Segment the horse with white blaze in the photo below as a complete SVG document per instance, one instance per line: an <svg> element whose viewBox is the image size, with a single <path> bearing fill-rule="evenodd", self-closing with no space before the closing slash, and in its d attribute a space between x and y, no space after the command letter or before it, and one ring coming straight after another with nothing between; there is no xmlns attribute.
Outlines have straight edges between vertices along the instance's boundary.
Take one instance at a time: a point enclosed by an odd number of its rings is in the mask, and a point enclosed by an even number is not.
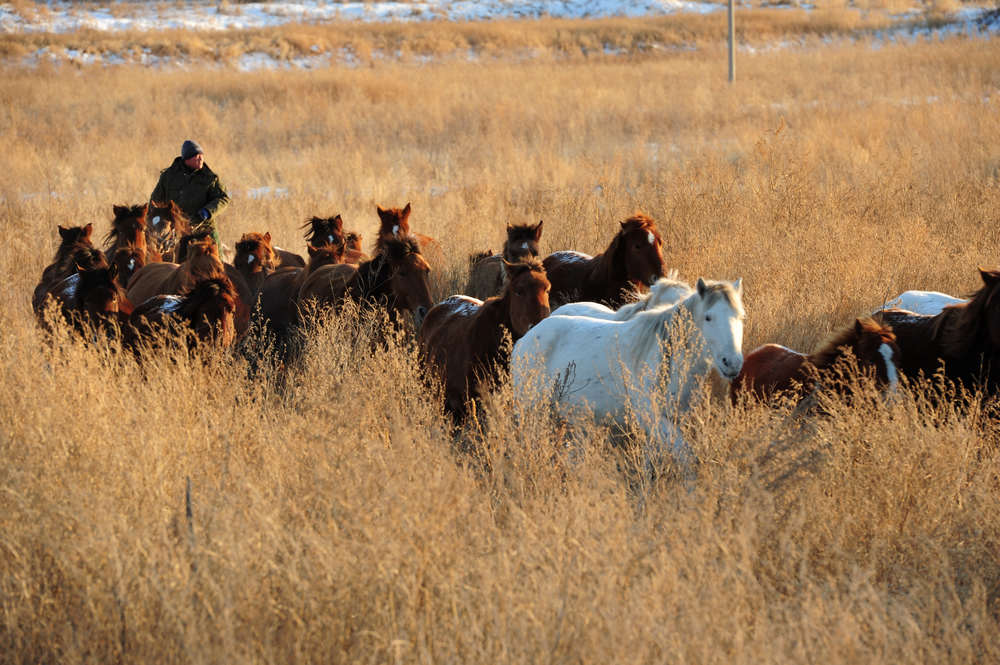
<svg viewBox="0 0 1000 665"><path fill-rule="evenodd" d="M513 347L511 365L514 394L530 400L532 382L540 371L546 386L554 386L553 397L564 417L572 418L582 410L590 409L599 421L625 422L630 410L659 450L666 446L682 460L689 452L676 426L676 416L689 408L695 386L714 366L727 381L737 377L743 365L742 342L745 313L742 301L742 282L698 280L695 290L677 304L642 311L623 321L554 314L532 327ZM667 389L662 407L656 391L661 384ZM690 326L680 325L687 318Z"/></svg>

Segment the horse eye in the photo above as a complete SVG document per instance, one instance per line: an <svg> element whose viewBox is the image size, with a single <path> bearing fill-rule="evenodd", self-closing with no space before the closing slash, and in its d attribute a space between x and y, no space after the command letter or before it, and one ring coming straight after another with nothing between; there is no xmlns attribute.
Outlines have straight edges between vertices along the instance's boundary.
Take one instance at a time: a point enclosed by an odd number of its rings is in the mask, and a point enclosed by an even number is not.
<svg viewBox="0 0 1000 665"><path fill-rule="evenodd" d="M707 322L711 322L712 320L712 316L710 315L706 315L705 319Z"/></svg>

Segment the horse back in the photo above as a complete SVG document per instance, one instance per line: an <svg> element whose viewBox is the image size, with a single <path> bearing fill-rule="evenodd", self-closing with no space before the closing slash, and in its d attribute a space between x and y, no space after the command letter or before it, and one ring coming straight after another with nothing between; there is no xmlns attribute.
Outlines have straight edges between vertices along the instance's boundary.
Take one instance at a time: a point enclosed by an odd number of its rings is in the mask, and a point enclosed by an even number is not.
<svg viewBox="0 0 1000 665"><path fill-rule="evenodd" d="M896 337L896 342L900 350L900 372L913 376L922 371L929 375L937 370L941 359L941 351L934 339L934 330L936 323L944 316L948 316L946 312L936 315L925 315L906 310L890 308L877 313L876 320L891 327Z"/></svg>
<svg viewBox="0 0 1000 665"><path fill-rule="evenodd" d="M477 396L475 370L476 353L473 347L477 341L471 333L477 316L482 310L482 300L459 295L447 298L430 309L421 326L419 333L419 342L426 361L433 367L444 382L447 408L456 415L463 415L467 398Z"/></svg>
<svg viewBox="0 0 1000 665"><path fill-rule="evenodd" d="M566 250L552 253L542 261L551 286L550 301L557 306L566 303L592 299L591 295L586 287L594 258L586 254Z"/></svg>
<svg viewBox="0 0 1000 665"><path fill-rule="evenodd" d="M357 273L358 269L354 264L324 264L307 275L298 290L297 295L299 302L313 301L318 305L339 306L343 301L351 282Z"/></svg>
<svg viewBox="0 0 1000 665"><path fill-rule="evenodd" d="M731 382L730 395L734 405L740 393L747 393L760 400L766 400L776 393L794 389L796 384L803 385L808 379L808 363L805 355L777 344L765 344L744 356L743 366L738 376Z"/></svg>
<svg viewBox="0 0 1000 665"><path fill-rule="evenodd" d="M174 292L170 283L180 267L179 264L161 262L146 264L134 273L126 288L126 297L131 303L140 304L157 295L168 295Z"/></svg>
<svg viewBox="0 0 1000 665"><path fill-rule="evenodd" d="M465 292L478 299L484 299L499 294L503 287L504 280L502 259L501 255L494 255L484 256L474 261L470 267L469 280Z"/></svg>
<svg viewBox="0 0 1000 665"><path fill-rule="evenodd" d="M303 257L293 252L276 247L274 247L274 252L279 261L278 263L279 267L296 267L303 268L306 266L306 262Z"/></svg>

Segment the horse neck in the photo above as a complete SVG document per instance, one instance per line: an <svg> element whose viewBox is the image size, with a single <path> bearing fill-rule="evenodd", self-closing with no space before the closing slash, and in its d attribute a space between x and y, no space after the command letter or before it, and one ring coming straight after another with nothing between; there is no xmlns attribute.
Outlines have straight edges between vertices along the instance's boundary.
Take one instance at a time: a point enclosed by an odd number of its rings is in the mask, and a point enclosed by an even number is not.
<svg viewBox="0 0 1000 665"><path fill-rule="evenodd" d="M613 318L620 321L627 320L640 313L646 311L651 299L650 294L648 293L642 295L638 301L624 305L617 309Z"/></svg>
<svg viewBox="0 0 1000 665"><path fill-rule="evenodd" d="M385 256L380 254L367 261L360 264L350 282L350 291L357 301L376 301L382 298L386 299L387 304L393 305L395 300L390 285L392 270Z"/></svg>
<svg viewBox="0 0 1000 665"><path fill-rule="evenodd" d="M473 323L470 337L476 340L489 341L491 350L498 349L504 327L509 331L514 342L518 339L513 327L510 314L511 299L510 294L506 292L502 295L487 299L473 316Z"/></svg>
<svg viewBox="0 0 1000 665"><path fill-rule="evenodd" d="M943 357L960 358L985 350L988 345L986 338L987 329L982 320L985 309L985 302L974 301L947 307L934 317L931 331L932 339L938 346Z"/></svg>

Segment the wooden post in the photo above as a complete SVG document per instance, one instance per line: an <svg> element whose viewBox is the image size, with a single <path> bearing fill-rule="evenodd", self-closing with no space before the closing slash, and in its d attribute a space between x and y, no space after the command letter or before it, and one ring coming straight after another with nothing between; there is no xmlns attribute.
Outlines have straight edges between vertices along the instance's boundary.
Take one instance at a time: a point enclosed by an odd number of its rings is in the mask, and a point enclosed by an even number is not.
<svg viewBox="0 0 1000 665"><path fill-rule="evenodd" d="M728 0L728 50L729 54L728 63L728 79L731 84L735 79L735 40L734 17L734 0Z"/></svg>

